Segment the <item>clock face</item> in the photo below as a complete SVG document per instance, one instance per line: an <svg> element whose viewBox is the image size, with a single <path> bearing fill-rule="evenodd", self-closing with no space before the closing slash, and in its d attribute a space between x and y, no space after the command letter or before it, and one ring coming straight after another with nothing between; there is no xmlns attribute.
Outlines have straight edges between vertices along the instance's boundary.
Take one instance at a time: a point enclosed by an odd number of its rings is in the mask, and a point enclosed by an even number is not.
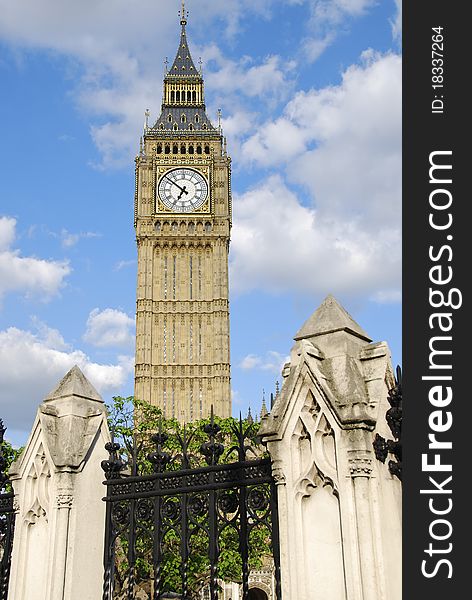
<svg viewBox="0 0 472 600"><path fill-rule="evenodd" d="M158 194L160 199L165 206L172 211L177 212L192 212L201 207L206 201L208 194L208 185L204 177L198 172L192 169L186 168L176 168L164 174L159 181L158 190Z"/></svg>

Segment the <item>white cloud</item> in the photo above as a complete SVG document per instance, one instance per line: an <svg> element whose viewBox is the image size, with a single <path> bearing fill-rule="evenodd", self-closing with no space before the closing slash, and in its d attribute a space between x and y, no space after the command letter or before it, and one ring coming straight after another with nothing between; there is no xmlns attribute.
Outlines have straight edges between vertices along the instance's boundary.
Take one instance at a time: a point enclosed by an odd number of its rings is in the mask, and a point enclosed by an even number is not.
<svg viewBox="0 0 472 600"><path fill-rule="evenodd" d="M114 265L113 270L115 271L119 271L130 266L132 266L136 264L136 260L132 259L128 260L123 260L119 261Z"/></svg>
<svg viewBox="0 0 472 600"><path fill-rule="evenodd" d="M105 1L88 3L54 0L19 0L15 2L0 0L0 37L16 51L22 48L31 48L49 50L69 58L75 84L71 94L78 107L92 120L90 128L91 135L101 155L101 162L94 166L101 168L128 166L131 158L136 152L145 108L157 108L161 97L163 68L161 61L171 48L170 61L176 49L179 29L176 4L146 0L141 1L138 8L125 0L114 0L112 11ZM285 78L279 57L269 57L260 63L247 64L247 57L238 63L225 59L215 47L201 49L201 54L210 53L215 64L207 73L207 88L222 85L227 87L226 93L237 88L252 97L265 93L271 98L283 88ZM191 13L189 28L206 30L214 22L230 36L235 36L250 13L270 18L269 8L276 0L228 0L223 3L210 0L187 3ZM195 59L198 55L198 49L192 48Z"/></svg>
<svg viewBox="0 0 472 600"><path fill-rule="evenodd" d="M77 364L100 393L119 393L133 369L133 359L129 357L118 357L117 364L99 364L94 362L81 350L69 348L58 331L39 323L39 331L36 333L12 327L0 332L0 379L2 383L0 390L0 411L5 422L11 430L27 430L31 427L36 409L43 399L58 383L70 368Z"/></svg>
<svg viewBox="0 0 472 600"><path fill-rule="evenodd" d="M283 115L275 121L263 124L243 145L241 156L248 163L285 170L286 183L281 177L274 177L235 200L232 257L233 286L241 290L268 285L274 290L367 294L379 301L399 300L401 251L401 58L394 54L380 55L372 51L365 51L358 65L353 65L345 71L340 85L300 92L287 105Z"/></svg>
<svg viewBox="0 0 472 600"><path fill-rule="evenodd" d="M252 370L254 369L273 372L280 375L283 366L290 358L275 351L267 351L265 356L261 356L253 354L246 355L240 362L239 367L244 370Z"/></svg>
<svg viewBox="0 0 472 600"><path fill-rule="evenodd" d="M58 293L71 269L67 261L55 261L21 256L20 251L12 248L16 237L15 231L16 225L16 220L9 217L0 217L0 298L7 293L17 292L28 297L35 296L43 300L47 300Z"/></svg>
<svg viewBox="0 0 472 600"><path fill-rule="evenodd" d="M82 239L87 239L100 237L100 234L93 232L85 232L73 233L68 231L67 229L63 228L60 233L61 243L64 248L69 248L75 245Z"/></svg>
<svg viewBox="0 0 472 600"><path fill-rule="evenodd" d="M340 28L345 28L349 20L361 17L367 13L369 9L377 4L377 0L309 0L310 12L309 29L309 33L302 43L303 50L306 57L310 62L314 62L335 39Z"/></svg>
<svg viewBox="0 0 472 600"><path fill-rule="evenodd" d="M231 280L232 289L236 292L244 292L253 289L263 289L275 292L306 292L314 294L325 294L329 291L336 294L374 295L380 292L384 295L398 289L400 276L400 234L398 228L392 228L388 223L374 232L367 231L364 223L360 219L324 217L313 209L302 205L295 194L290 190L279 175L273 175L257 187L234 200L234 223L230 258Z"/></svg>
<svg viewBox="0 0 472 600"><path fill-rule="evenodd" d="M402 34L402 0L395 0L396 9L396 13L393 20L391 20L392 32L393 38L400 41Z"/></svg>
<svg viewBox="0 0 472 600"><path fill-rule="evenodd" d="M97 308L92 310L87 320L86 331L83 337L85 341L97 347L129 347L134 344L135 320L123 312L112 308L107 308L101 311Z"/></svg>

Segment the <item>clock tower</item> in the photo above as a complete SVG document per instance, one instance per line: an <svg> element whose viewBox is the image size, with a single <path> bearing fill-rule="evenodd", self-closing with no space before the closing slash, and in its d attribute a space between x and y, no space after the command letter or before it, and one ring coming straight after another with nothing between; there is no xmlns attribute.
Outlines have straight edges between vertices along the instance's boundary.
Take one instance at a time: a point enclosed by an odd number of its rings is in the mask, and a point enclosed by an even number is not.
<svg viewBox="0 0 472 600"><path fill-rule="evenodd" d="M216 128L206 115L203 75L193 62L187 42L185 8L182 4L180 42L174 62L165 74L161 114L153 126L148 126L147 117L139 155L136 159L136 178L134 218L138 256L136 337L135 397L160 407L167 418L174 417L183 422L209 416L212 404L215 414L225 418L231 414L229 335L228 260L231 223L231 200L230 163L220 124Z"/></svg>

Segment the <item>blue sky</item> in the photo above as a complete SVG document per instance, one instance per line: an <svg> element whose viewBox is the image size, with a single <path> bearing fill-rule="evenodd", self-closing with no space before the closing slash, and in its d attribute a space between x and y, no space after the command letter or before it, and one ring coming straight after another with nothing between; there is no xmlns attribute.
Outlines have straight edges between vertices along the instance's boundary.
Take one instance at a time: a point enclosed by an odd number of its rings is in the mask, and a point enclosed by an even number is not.
<svg viewBox="0 0 472 600"><path fill-rule="evenodd" d="M187 0L189 44L195 61L202 56L206 88L207 112L214 122L220 107L233 165L234 220L230 258L233 413L260 408L263 388L269 396L293 342L292 337L328 293L333 293L375 341L388 340L395 362L401 361L401 213L401 80L399 3L393 0ZM76 362L105 398L132 394L136 260L133 220L134 161L147 107L155 121L160 110L164 57L174 58L179 36L178 0L87 0L0 0L0 414L14 443L24 443L38 404Z"/></svg>

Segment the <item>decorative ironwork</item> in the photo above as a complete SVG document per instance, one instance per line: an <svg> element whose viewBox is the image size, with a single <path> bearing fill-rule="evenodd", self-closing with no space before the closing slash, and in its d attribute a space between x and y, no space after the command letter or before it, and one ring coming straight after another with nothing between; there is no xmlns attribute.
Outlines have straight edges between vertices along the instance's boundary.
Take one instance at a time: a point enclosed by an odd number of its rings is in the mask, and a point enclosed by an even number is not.
<svg viewBox="0 0 472 600"><path fill-rule="evenodd" d="M391 407L386 414L386 420L392 433L394 440L387 440L377 433L373 443L376 458L384 464L389 453L395 457L395 460L389 460L388 465L390 473L402 480L402 446L401 439L402 417L402 375L401 368L397 365L396 374L396 385L389 390L388 395L388 400Z"/></svg>
<svg viewBox="0 0 472 600"><path fill-rule="evenodd" d="M147 578L150 582L150 596L152 600L174 597L190 600L196 597L196 589L208 585L211 600L218 600L219 578L218 567L222 544L230 537L241 562L242 600L249 600L250 551L255 535L262 535L270 546L275 566L276 600L281 600L279 542L276 490L272 476L270 458L264 457L262 448L257 449L254 425L246 425L241 418L232 427L233 444L225 449L221 428L215 421L212 410L210 421L202 429L207 439L199 444L198 432L188 435L184 428L183 435L163 433L161 425L151 439L155 449L147 454L147 464L141 461L141 469L137 468L139 452L144 449L134 441L128 448L130 460L126 468L117 443L106 444L111 457L101 463L106 477L106 521L103 600L113 600L114 592L127 600L134 600L137 592L137 578L143 578L143 570L148 569ZM169 573L173 574L173 585L169 579ZM148 559L143 561L143 548ZM167 451L173 445L174 451ZM176 576L179 582L176 590Z"/></svg>
<svg viewBox="0 0 472 600"><path fill-rule="evenodd" d="M15 519L14 500L14 495L9 482L7 471L7 459L3 452L5 428L2 420L0 418L0 600L7 600L8 594L9 581L14 530Z"/></svg>

